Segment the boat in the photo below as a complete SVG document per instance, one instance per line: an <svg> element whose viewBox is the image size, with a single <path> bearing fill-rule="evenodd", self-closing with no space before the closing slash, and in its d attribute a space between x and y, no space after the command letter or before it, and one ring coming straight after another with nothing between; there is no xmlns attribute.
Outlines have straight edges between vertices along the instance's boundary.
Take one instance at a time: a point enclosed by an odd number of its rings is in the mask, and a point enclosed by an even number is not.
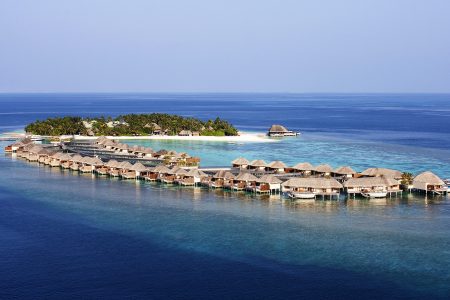
<svg viewBox="0 0 450 300"><path fill-rule="evenodd" d="M316 195L315 193L311 192L295 192L291 191L287 193L288 196L293 199L315 199Z"/></svg>
<svg viewBox="0 0 450 300"><path fill-rule="evenodd" d="M387 192L377 191L379 192L374 191L370 191L368 192L361 192L361 194L363 197L370 198L385 198L387 196Z"/></svg>

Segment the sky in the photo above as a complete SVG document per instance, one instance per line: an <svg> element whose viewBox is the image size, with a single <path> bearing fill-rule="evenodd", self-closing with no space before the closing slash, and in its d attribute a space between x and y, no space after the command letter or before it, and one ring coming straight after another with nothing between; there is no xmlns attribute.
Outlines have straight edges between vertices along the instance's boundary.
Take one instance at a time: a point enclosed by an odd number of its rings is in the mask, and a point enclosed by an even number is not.
<svg viewBox="0 0 450 300"><path fill-rule="evenodd" d="M450 93L450 0L444 0L254 0L113 0L30 0L0 0L0 92L300 92L352 92L356 93L379 92L410 93L423 92Z"/></svg>

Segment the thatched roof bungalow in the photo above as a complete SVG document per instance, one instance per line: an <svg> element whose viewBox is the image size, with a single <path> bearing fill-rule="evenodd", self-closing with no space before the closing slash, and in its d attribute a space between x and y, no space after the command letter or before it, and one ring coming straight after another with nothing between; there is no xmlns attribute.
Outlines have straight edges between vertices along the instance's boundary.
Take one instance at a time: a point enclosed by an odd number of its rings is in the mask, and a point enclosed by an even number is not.
<svg viewBox="0 0 450 300"><path fill-rule="evenodd" d="M339 196L340 191L343 186L337 180L333 178L319 177L310 177L308 178L292 178L283 183L282 184L282 190L288 193L291 197L296 198L303 198L301 194L309 196L307 198L313 198L318 195L325 196Z"/></svg>
<svg viewBox="0 0 450 300"><path fill-rule="evenodd" d="M256 182L258 178L250 173L239 173L234 179L232 189L237 191L247 189L252 189L256 186Z"/></svg>
<svg viewBox="0 0 450 300"><path fill-rule="evenodd" d="M280 161L273 161L267 165L266 170L271 172L280 173L284 173L286 168L287 168L286 164Z"/></svg>
<svg viewBox="0 0 450 300"><path fill-rule="evenodd" d="M333 171L333 169L330 165L326 164L323 164L316 166L314 170L314 173L322 176L330 176Z"/></svg>
<svg viewBox="0 0 450 300"><path fill-rule="evenodd" d="M250 162L246 159L242 157L241 157L232 161L232 167L235 168L243 169L247 169L248 166Z"/></svg>
<svg viewBox="0 0 450 300"><path fill-rule="evenodd" d="M267 163L263 160L254 160L249 164L248 169L259 171L264 171L267 166Z"/></svg>
<svg viewBox="0 0 450 300"><path fill-rule="evenodd" d="M347 193L351 194L355 194L371 192L400 192L400 186L397 180L390 177L381 176L377 177L368 177L350 178L343 184Z"/></svg>
<svg viewBox="0 0 450 300"><path fill-rule="evenodd" d="M426 193L430 192L439 194L448 192L448 189L443 180L433 173L429 171L426 171L416 176L413 180L413 188L418 191L422 191Z"/></svg>
<svg viewBox="0 0 450 300"><path fill-rule="evenodd" d="M270 193L279 192L281 189L281 185L282 181L277 177L271 174L266 174L257 179L256 184L254 191L257 193Z"/></svg>
<svg viewBox="0 0 450 300"><path fill-rule="evenodd" d="M352 177L358 173L351 168L352 167L346 166L342 166L337 168L331 173L335 176L337 177L341 177L348 178Z"/></svg>
<svg viewBox="0 0 450 300"><path fill-rule="evenodd" d="M374 177L383 176L397 179L401 179L403 173L397 170L385 168L369 168L360 173L360 175L368 177Z"/></svg>

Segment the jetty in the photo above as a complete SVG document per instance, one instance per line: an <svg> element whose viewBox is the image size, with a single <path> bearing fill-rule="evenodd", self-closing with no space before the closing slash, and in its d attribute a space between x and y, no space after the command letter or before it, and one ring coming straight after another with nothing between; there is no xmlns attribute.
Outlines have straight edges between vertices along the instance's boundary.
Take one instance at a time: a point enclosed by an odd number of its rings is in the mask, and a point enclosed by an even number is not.
<svg viewBox="0 0 450 300"><path fill-rule="evenodd" d="M334 169L328 164L313 165L307 162L300 162L290 167L281 161L266 162L260 159L250 161L242 157L234 159L228 167L200 168L200 159L187 154L163 149L156 151L150 148L136 145L131 146L103 137L94 140L77 140L59 144L36 144L30 139L25 138L5 147L5 151L14 153L17 157L51 167L71 170L75 172L95 174L101 176L117 177L124 180L135 180L154 181L169 185L196 186L211 189L224 189L235 192L245 192L257 194L278 194L282 197L297 200L335 199L363 197L374 198L397 197L403 193L402 186L406 186L414 192L437 196L448 194L448 188L444 181L430 171L424 172L404 182L410 175L396 170L384 168L369 168L359 173L347 165Z"/></svg>

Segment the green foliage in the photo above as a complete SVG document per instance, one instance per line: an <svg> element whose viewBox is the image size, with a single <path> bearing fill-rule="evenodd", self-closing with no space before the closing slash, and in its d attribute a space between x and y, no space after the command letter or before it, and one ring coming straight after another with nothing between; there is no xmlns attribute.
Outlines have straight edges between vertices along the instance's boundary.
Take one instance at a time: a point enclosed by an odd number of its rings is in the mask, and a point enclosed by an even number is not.
<svg viewBox="0 0 450 300"><path fill-rule="evenodd" d="M413 174L408 172L404 172L402 175L401 180L401 184L405 185L409 185L412 184L414 176Z"/></svg>
<svg viewBox="0 0 450 300"><path fill-rule="evenodd" d="M34 134L55 136L58 135L71 135L75 134L100 136L104 135L113 136L129 135L140 136L154 134L157 126L161 127L161 133L169 135L176 135L183 130L188 130L194 132L198 132L202 135L215 136L233 136L238 134L237 129L227 121L217 118L214 120L203 121L195 118L159 113L151 114L134 114L122 115L116 118L102 116L95 118L67 117L52 118L42 121L36 121L30 124L25 127L26 132ZM83 120L91 125L86 127Z"/></svg>

